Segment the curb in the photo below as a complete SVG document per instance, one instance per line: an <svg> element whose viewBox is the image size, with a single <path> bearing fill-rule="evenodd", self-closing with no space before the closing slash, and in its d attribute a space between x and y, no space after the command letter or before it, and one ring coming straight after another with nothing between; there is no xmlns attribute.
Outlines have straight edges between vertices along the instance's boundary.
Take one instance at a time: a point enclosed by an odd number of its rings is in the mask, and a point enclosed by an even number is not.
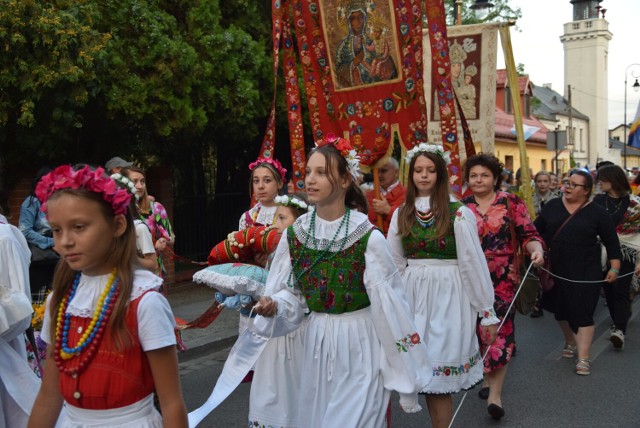
<svg viewBox="0 0 640 428"><path fill-rule="evenodd" d="M217 352L232 346L236 342L238 335L236 334L199 345L191 347L188 347L186 351L178 354L178 363L184 363L207 354Z"/></svg>

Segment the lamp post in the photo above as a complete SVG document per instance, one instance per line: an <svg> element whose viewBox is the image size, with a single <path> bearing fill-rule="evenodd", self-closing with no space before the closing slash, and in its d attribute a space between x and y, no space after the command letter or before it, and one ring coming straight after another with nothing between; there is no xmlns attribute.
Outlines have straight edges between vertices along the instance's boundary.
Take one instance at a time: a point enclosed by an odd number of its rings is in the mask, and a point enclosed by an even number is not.
<svg viewBox="0 0 640 428"><path fill-rule="evenodd" d="M627 161L627 99L627 78L628 72L630 68L635 66L640 68L640 64L635 63L630 65L625 69L624 90L624 121L623 125L624 129L624 136L623 157L624 169L626 175ZM640 84L638 81L638 77L632 73L632 78L636 78L633 87L634 91L637 92L640 88Z"/></svg>

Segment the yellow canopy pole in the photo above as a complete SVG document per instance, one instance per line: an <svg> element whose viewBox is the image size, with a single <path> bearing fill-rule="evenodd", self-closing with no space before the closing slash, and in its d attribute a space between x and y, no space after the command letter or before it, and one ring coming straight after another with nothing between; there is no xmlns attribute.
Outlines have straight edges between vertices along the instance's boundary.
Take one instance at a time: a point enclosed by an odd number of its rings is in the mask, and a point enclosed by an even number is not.
<svg viewBox="0 0 640 428"><path fill-rule="evenodd" d="M532 199L531 175L530 174L523 129L522 108L519 87L517 70L515 64L510 36L510 25L500 27L499 32L505 61L508 80L511 87L511 92L510 90L518 147L519 145L521 179L522 183L520 190L523 199L533 219L535 214Z"/></svg>

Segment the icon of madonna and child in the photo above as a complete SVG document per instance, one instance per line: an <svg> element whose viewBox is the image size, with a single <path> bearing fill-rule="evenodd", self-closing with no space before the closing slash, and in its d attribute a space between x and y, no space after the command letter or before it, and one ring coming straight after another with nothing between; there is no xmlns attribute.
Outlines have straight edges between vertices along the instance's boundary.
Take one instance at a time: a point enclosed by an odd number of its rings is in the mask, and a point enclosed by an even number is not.
<svg viewBox="0 0 640 428"><path fill-rule="evenodd" d="M327 28L328 40L330 51L335 52L334 61L334 73L336 81L336 89L345 89L394 80L398 77L398 70L396 65L398 61L393 18L391 9L388 0L375 2L370 0L341 0L336 1L326 0L328 10L335 6L338 29ZM329 26L333 26L330 22L324 22Z"/></svg>

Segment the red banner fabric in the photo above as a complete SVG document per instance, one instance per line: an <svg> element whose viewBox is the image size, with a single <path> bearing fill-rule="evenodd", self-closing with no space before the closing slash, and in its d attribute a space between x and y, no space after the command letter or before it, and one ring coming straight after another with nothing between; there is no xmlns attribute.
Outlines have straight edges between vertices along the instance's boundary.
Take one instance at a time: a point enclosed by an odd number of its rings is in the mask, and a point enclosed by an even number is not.
<svg viewBox="0 0 640 428"><path fill-rule="evenodd" d="M451 191L461 197L463 180L461 171L455 109L456 102L451 80L451 64L447 39L447 32L444 11L444 5L443 0L426 0L426 12L429 38L431 47L432 73L434 86L437 96L440 115L440 127L442 142L445 149L451 153L451 162L448 167L451 180Z"/></svg>
<svg viewBox="0 0 640 428"><path fill-rule="evenodd" d="M372 165L390 152L393 133L397 132L402 144L407 148L413 147L417 142L426 141L427 122L423 82L421 6L419 0L291 0L293 7L293 22L297 39L299 58L304 79L313 137L317 142L330 132L349 139L360 155L362 165Z"/></svg>

